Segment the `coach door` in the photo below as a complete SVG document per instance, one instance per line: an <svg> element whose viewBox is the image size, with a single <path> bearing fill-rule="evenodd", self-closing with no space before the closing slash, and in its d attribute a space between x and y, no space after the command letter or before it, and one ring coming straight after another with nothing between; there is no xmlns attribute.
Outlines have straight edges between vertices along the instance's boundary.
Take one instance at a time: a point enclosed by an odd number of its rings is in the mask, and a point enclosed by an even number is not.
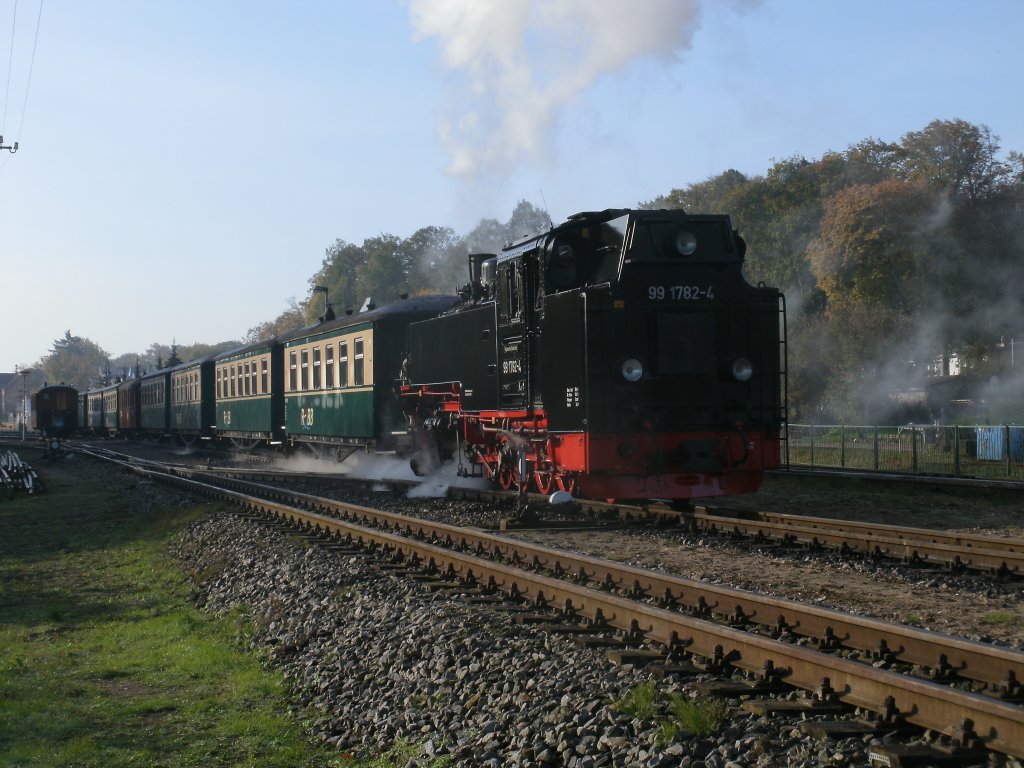
<svg viewBox="0 0 1024 768"><path fill-rule="evenodd" d="M523 409L529 404L532 394L530 363L532 354L529 330L533 312L531 289L535 280L527 268L523 258L515 258L498 265L498 318L497 363L499 406L502 410Z"/></svg>

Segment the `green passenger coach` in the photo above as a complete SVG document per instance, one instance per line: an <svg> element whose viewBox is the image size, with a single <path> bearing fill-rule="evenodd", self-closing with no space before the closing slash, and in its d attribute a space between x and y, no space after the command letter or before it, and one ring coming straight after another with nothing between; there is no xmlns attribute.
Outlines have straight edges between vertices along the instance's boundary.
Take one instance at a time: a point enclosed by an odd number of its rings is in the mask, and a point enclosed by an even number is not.
<svg viewBox="0 0 1024 768"><path fill-rule="evenodd" d="M277 339L257 342L221 353L215 357L214 387L216 404L215 423L218 438L227 439L240 448L250 448L260 444L281 445L284 435L281 345Z"/></svg>
<svg viewBox="0 0 1024 768"><path fill-rule="evenodd" d="M403 362L407 330L410 323L436 315L451 306L457 299L447 296L425 296L402 300L397 303L335 318L282 335L279 340L283 345L284 401L284 422L289 446L306 445L318 453L325 447L336 448L340 457L347 448L366 446L380 452L395 451L407 438L406 420L398 405L394 387Z"/></svg>
<svg viewBox="0 0 1024 768"><path fill-rule="evenodd" d="M213 357L209 356L184 363L169 369L170 377L169 381L171 400L169 412L171 434L188 443L197 439L210 440L213 436Z"/></svg>

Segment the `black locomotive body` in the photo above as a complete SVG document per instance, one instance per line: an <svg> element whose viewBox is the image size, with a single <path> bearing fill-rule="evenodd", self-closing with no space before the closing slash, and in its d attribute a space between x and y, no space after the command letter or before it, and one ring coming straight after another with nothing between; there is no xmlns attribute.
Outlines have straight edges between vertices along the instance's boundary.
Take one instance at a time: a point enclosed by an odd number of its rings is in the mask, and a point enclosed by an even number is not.
<svg viewBox="0 0 1024 768"><path fill-rule="evenodd" d="M399 393L412 428L420 435L420 465L435 454L464 453L471 471L497 480L502 487L577 490L591 497L684 499L757 490L764 469L778 466L780 433L784 420L784 304L777 289L749 285L742 273L745 245L726 216L620 209L574 215L564 224L510 246L497 255L471 255L471 284L464 290L464 301L450 313L410 326L408 356Z"/></svg>

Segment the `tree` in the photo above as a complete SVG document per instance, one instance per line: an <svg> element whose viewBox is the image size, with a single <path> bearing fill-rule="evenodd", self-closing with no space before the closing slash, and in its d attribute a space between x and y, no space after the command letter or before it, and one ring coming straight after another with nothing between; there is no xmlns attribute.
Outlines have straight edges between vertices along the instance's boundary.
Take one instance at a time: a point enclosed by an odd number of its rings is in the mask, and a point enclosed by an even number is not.
<svg viewBox="0 0 1024 768"><path fill-rule="evenodd" d="M86 390L92 385L98 383L102 373L109 365L109 354L89 339L72 335L68 329L63 337L54 341L50 353L41 359L40 365L45 371L46 380L53 384L63 383L81 390Z"/></svg>
<svg viewBox="0 0 1024 768"><path fill-rule="evenodd" d="M546 210L537 208L525 200L520 200L514 209L506 226L506 239L511 241L549 229L551 225L550 216Z"/></svg>
<svg viewBox="0 0 1024 768"><path fill-rule="evenodd" d="M423 227L416 232L406 241L405 246L418 264L419 273L423 278L419 286L413 286L412 293L430 293L453 294L459 287L467 282L467 248L464 240L449 227Z"/></svg>
<svg viewBox="0 0 1024 768"><path fill-rule="evenodd" d="M826 294L830 309L861 305L884 310L894 308L910 312L920 297L921 272L919 266L927 257L925 233L934 198L924 186L892 180L873 185L854 185L837 194L827 203L819 234L808 246L807 255L818 285Z"/></svg>
<svg viewBox="0 0 1024 768"><path fill-rule="evenodd" d="M734 169L729 169L721 174L683 188L674 189L669 193L654 200L639 205L643 209L681 209L691 213L712 213L731 212L732 197L750 182L745 175Z"/></svg>
<svg viewBox="0 0 1024 768"><path fill-rule="evenodd" d="M170 354L166 363L166 367L172 367L180 364L183 362L178 353L178 347L175 340L172 340L172 344L170 350Z"/></svg>
<svg viewBox="0 0 1024 768"><path fill-rule="evenodd" d="M246 338L246 343L269 340L279 335L302 327L308 324L306 312L312 307L300 305L293 296L289 301L289 306L278 317L271 321L267 321L249 329Z"/></svg>
<svg viewBox="0 0 1024 768"><path fill-rule="evenodd" d="M358 291L356 284L359 275L367 260L365 252L362 247L337 239L326 251L320 270L309 279L311 297L315 286L324 286L328 288L330 298L338 314L350 308L358 309L361 299L357 299ZM318 309L312 306L312 302L307 302L304 310L306 320L312 323L316 318Z"/></svg>
<svg viewBox="0 0 1024 768"><path fill-rule="evenodd" d="M1008 166L997 159L999 148L998 140L985 125L977 126L958 119L950 121L934 121L921 131L907 133L902 140L905 172L908 179L924 181L934 188L974 203L991 196L1005 179L1009 171Z"/></svg>

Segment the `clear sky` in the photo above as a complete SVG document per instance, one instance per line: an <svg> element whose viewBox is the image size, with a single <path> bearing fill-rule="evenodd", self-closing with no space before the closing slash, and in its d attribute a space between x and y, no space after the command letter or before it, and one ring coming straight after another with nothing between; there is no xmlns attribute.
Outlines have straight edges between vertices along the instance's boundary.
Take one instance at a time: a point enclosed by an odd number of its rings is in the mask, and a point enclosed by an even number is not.
<svg viewBox="0 0 1024 768"><path fill-rule="evenodd" d="M1024 151L1022 0L762 0L355 0L275 2L252 0L44 0L37 39L40 0L0 0L0 76L4 145L20 141L17 154L0 153L0 372L37 361L68 328L116 355L144 351L152 342L188 344L236 339L305 295L327 247L337 239L355 243L384 232L406 237L424 225L448 225L465 234L484 216L505 221L520 198L547 207L556 221L576 211L630 206L732 168L754 176L792 154L813 159L870 137L893 141L940 118L987 125L1007 150Z"/></svg>

